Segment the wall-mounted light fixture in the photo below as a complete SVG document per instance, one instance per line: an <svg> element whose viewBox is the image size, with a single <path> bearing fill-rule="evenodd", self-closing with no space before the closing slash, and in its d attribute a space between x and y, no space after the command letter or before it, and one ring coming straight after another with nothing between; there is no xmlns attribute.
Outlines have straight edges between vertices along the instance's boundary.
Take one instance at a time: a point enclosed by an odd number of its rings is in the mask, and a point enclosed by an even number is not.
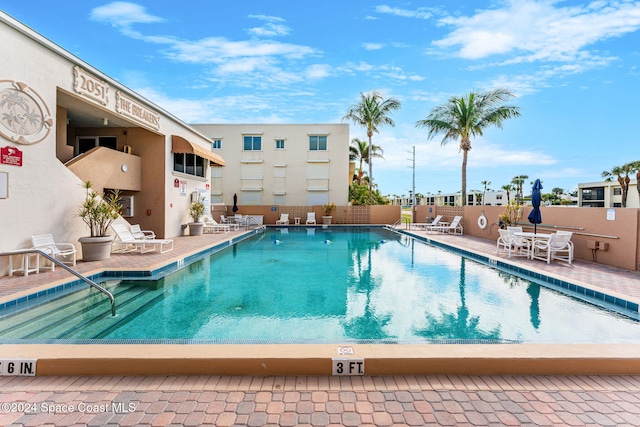
<svg viewBox="0 0 640 427"><path fill-rule="evenodd" d="M106 126L109 124L108 119L109 118L103 118L103 125Z"/></svg>

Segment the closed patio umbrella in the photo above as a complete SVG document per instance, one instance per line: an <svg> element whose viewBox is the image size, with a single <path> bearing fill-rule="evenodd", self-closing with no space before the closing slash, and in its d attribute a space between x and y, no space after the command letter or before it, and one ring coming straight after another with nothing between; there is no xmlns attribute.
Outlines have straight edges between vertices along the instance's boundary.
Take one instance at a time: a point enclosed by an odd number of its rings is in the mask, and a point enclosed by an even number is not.
<svg viewBox="0 0 640 427"><path fill-rule="evenodd" d="M232 210L235 214L238 210L237 203L237 195L238 194L234 193L233 200L234 203L233 206Z"/></svg>
<svg viewBox="0 0 640 427"><path fill-rule="evenodd" d="M530 223L534 224L534 235L537 231L537 224L542 223L541 210L540 212L541 196L541 189L543 188L539 179L536 180L532 188L532 195L531 202L532 200L533 209L529 215L528 219Z"/></svg>

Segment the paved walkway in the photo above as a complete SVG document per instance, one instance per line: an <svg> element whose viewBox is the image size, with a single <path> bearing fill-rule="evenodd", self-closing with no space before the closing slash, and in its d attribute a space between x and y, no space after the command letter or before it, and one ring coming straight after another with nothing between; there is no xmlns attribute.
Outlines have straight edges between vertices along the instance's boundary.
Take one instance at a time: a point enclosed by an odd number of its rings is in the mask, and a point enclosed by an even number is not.
<svg viewBox="0 0 640 427"><path fill-rule="evenodd" d="M464 376L356 377L346 378L326 377L160 377L0 378L0 426L40 426L45 425L68 426L195 426L204 425L227 426L359 426L490 425L637 426L640 422L640 377L484 377Z"/></svg>
<svg viewBox="0 0 640 427"><path fill-rule="evenodd" d="M591 425L640 426L640 376L448 376L331 377L171 376L146 377L0 377L0 426L29 426L54 425L61 426L110 425L153 426L176 425L256 426L271 425L275 426L446 425ZM557 262L550 265L536 261L518 260L531 268L613 290L634 299L639 297L640 274L577 261L571 268ZM160 265L226 239L230 234L175 239L175 250L166 254L116 255L103 263L79 263L78 270L87 273L103 267L120 268ZM0 300L66 279L68 274L60 269L27 277L0 278ZM432 236L462 247L489 254L495 251L494 243L463 236Z"/></svg>

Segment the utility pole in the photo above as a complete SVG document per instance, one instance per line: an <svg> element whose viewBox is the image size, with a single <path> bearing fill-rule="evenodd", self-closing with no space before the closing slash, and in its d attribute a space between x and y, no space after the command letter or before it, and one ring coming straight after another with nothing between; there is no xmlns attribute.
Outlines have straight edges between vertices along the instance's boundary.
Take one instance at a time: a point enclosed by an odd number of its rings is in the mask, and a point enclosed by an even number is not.
<svg viewBox="0 0 640 427"><path fill-rule="evenodd" d="M412 210L415 208L413 208L416 204L416 200L415 193L416 195L415 188L415 146L413 146L411 151L408 153L412 153L412 159L408 159L413 161L412 162L412 166L411 166L413 170L412 183Z"/></svg>
<svg viewBox="0 0 640 427"><path fill-rule="evenodd" d="M413 169L412 174L413 178L412 180L411 201L411 221L414 222L415 220L415 214L416 210L415 205L416 205L415 180L415 144L410 152L408 153L412 153L412 159L407 159L412 161L412 165L411 168Z"/></svg>

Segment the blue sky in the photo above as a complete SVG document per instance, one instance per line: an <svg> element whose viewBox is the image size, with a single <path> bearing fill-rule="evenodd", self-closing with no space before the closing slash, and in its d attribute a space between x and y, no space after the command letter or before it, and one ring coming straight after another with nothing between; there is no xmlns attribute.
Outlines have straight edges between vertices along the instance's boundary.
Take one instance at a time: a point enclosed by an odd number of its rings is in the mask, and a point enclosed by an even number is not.
<svg viewBox="0 0 640 427"><path fill-rule="evenodd" d="M462 156L455 141L441 147L439 136L429 141L425 130L415 128L415 122L425 118L434 107L470 91L506 87L516 94L522 117L505 121L503 129L491 128L472 142L467 173L467 188L481 190L483 179L491 182L490 188L497 189L519 174L541 179L546 193L556 186L571 191L581 182L600 181L601 172L640 158L635 128L640 112L640 32L640 1L547 1L533 0L441 2L423 1L242 1L155 1L115 2L88 0L80 2L25 1L20 2L0 0L0 9L188 123L338 123L362 92L376 91L399 100L403 107L391 115L396 127L382 127L372 141L384 149L384 159L374 159L373 177L383 194L407 194L412 186L411 149L416 146L416 190L422 194L460 191ZM365 130L350 124L350 138L366 139Z"/></svg>

